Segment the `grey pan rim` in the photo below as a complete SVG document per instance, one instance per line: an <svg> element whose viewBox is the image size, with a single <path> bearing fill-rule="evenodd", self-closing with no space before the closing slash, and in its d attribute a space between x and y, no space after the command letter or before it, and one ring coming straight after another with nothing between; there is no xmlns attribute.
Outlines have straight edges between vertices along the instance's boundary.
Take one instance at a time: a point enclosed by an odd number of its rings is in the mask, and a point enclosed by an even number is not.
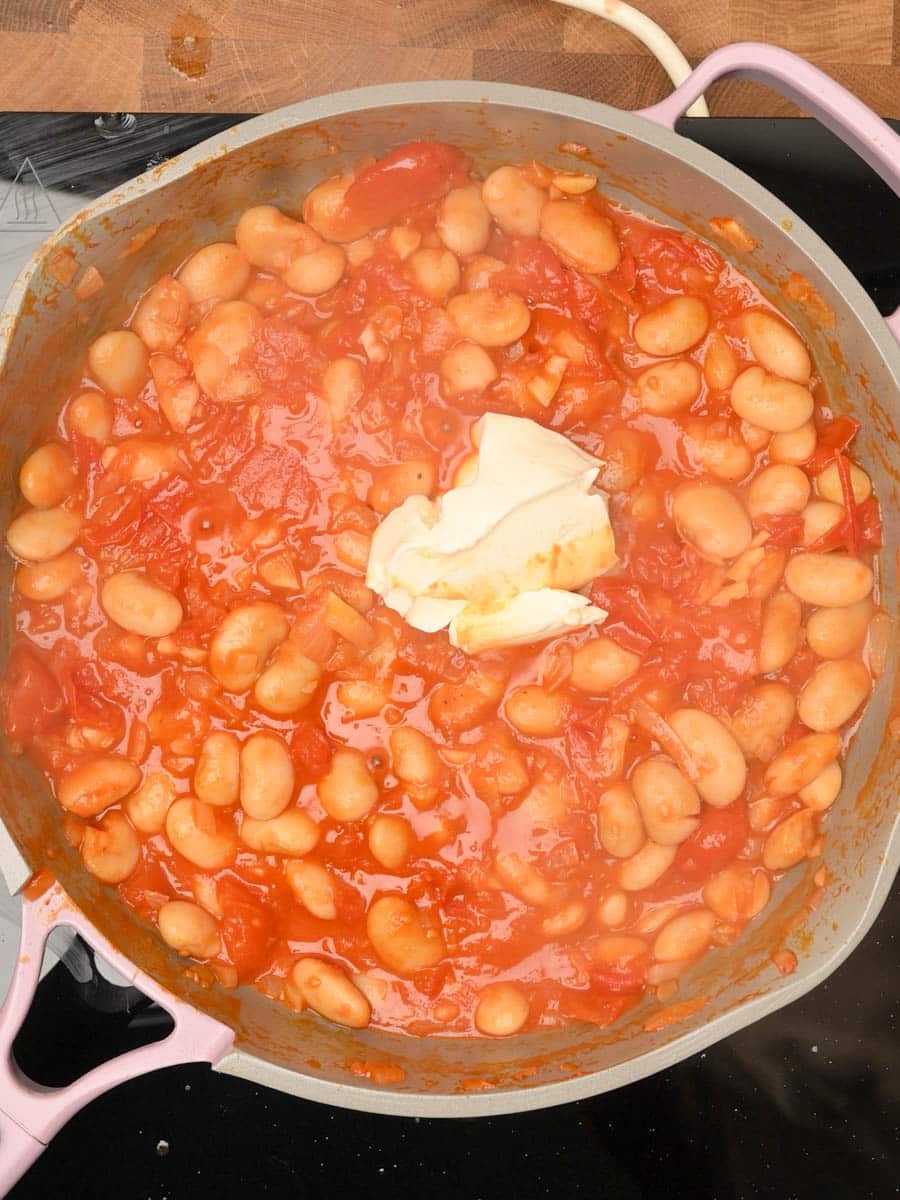
<svg viewBox="0 0 900 1200"><path fill-rule="evenodd" d="M421 104L462 103L490 108L495 105L589 122L601 133L621 134L678 158L706 177L712 178L755 208L825 274L872 339L900 389L900 349L876 307L857 280L827 244L789 208L751 178L715 154L637 114L561 93L521 86L474 81L433 81L373 86L316 97L252 119L195 146L172 163L101 196L76 215L43 245L17 279L0 314L1 360L6 358L11 328L31 278L54 245L85 219L164 187L201 165L276 132L347 115ZM451 1095L413 1094L320 1079L286 1068L237 1048L228 1052L213 1068L282 1090L308 1100L381 1115L445 1118L505 1115L551 1107L600 1095L664 1070L804 996L836 970L861 941L882 908L900 864L900 826L895 825L877 873L871 881L864 913L838 946L807 973L782 983L776 991L747 1001L696 1030L618 1066L544 1085Z"/></svg>

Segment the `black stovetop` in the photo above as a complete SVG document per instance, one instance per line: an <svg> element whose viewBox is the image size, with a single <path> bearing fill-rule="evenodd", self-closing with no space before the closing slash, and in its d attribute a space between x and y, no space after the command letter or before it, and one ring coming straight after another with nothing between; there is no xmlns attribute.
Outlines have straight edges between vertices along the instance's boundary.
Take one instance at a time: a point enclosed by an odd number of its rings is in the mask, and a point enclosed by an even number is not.
<svg viewBox="0 0 900 1200"><path fill-rule="evenodd" d="M71 1121L11 1195L11 1200L40 1200L65 1195L101 1200L255 1200L256 1196L381 1200L475 1200L581 1196L617 1200L777 1198L781 1200L878 1200L898 1192L897 1128L900 1123L900 1049L895 1028L900 979L896 940L900 925L900 897L893 895L863 944L836 973L809 996L676 1067L610 1095L528 1115L452 1122L372 1116L307 1103L195 1066L168 1070L132 1082L97 1100ZM679 130L743 168L806 219L845 260L886 314L900 303L900 202L865 166L820 126L801 120L685 119ZM28 155L45 188L92 196L243 118L226 116L7 114L0 117L0 195ZM43 981L35 1008L17 1043L17 1057L36 1079L51 1085L72 1078L103 1055L164 1035L165 1023L157 1010L130 999L125 1008L108 989L79 985L60 964Z"/></svg>

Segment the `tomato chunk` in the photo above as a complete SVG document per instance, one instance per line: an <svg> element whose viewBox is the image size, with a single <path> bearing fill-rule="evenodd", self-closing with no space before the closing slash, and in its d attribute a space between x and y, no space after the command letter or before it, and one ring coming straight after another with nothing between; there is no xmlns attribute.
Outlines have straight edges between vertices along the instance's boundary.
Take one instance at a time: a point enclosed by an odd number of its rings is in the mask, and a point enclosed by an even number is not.
<svg viewBox="0 0 900 1200"><path fill-rule="evenodd" d="M685 876L694 877L706 876L720 870L735 858L745 843L749 833L749 824L745 804L741 799L724 808L704 807L699 826L689 838L679 847L674 866Z"/></svg>
<svg viewBox="0 0 900 1200"><path fill-rule="evenodd" d="M51 728L61 720L66 709L63 689L49 668L30 647L20 644L15 647L9 660L5 689L5 727L7 736L16 746L27 747L37 735Z"/></svg>
<svg viewBox="0 0 900 1200"><path fill-rule="evenodd" d="M350 217L373 229L386 226L405 213L439 200L456 184L463 181L470 161L467 155L456 148L436 140L422 140L408 143L396 149L363 171L352 183L345 196L345 207Z"/></svg>

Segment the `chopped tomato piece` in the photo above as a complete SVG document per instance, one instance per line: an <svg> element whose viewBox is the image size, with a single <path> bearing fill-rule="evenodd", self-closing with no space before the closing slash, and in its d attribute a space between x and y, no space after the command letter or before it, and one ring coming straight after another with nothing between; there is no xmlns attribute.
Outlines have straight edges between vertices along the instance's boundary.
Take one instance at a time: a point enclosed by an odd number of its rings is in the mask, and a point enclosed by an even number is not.
<svg viewBox="0 0 900 1200"><path fill-rule="evenodd" d="M699 825L692 835L679 846L675 861L675 869L689 877L707 876L720 870L734 859L745 843L749 834L749 825L745 803L740 799L725 808L715 808L704 806Z"/></svg>
<svg viewBox="0 0 900 1200"><path fill-rule="evenodd" d="M860 424L856 419L846 415L840 415L823 426L818 433L816 449L808 465L808 471L814 477L833 461L837 452L845 450L854 439L860 428Z"/></svg>
<svg viewBox="0 0 900 1200"><path fill-rule="evenodd" d="M31 648L20 644L15 647L10 657L5 684L5 726L7 738L18 746L27 747L37 735L51 728L61 720L66 710L63 689L49 668Z"/></svg>
<svg viewBox="0 0 900 1200"><path fill-rule="evenodd" d="M465 179L470 158L458 149L440 141L424 140L406 143L361 172L350 186L345 196L345 207L352 217L373 229L388 225L406 212L441 199L450 189Z"/></svg>

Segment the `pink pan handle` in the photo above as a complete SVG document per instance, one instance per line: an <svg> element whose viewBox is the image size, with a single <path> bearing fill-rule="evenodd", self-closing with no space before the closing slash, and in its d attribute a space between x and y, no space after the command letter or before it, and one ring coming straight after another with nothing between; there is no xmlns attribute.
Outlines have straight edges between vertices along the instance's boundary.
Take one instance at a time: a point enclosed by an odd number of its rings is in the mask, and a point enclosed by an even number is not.
<svg viewBox="0 0 900 1200"><path fill-rule="evenodd" d="M112 947L72 903L57 883L36 900L23 898L20 952L16 970L0 1014L0 1196L5 1196L67 1120L90 1101L124 1081L164 1067L191 1062L217 1062L234 1040L232 1030L184 1003L149 978ZM132 1050L97 1067L66 1087L52 1089L35 1084L21 1073L12 1056L12 1044L28 1012L39 978L45 943L51 930L60 924L75 929L101 956L134 986L165 1008L176 1022L173 1032L163 1041Z"/></svg>
<svg viewBox="0 0 900 1200"><path fill-rule="evenodd" d="M856 97L827 75L802 58L780 48L758 43L738 43L721 48L709 55L668 98L638 114L672 130L675 122L711 84L724 77L742 78L769 85L817 119L849 146L900 196L900 137L879 117ZM886 319L891 332L900 341L900 313L900 308Z"/></svg>

